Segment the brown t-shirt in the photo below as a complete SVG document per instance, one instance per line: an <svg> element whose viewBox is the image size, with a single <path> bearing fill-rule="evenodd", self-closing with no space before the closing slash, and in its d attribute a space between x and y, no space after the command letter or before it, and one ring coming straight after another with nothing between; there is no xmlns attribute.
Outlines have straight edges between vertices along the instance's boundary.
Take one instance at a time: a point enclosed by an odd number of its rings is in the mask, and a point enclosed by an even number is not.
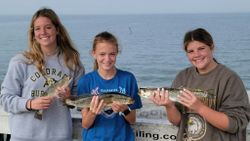
<svg viewBox="0 0 250 141"><path fill-rule="evenodd" d="M229 116L230 124L229 128L225 132L213 126L204 120L204 118L199 115L195 113L188 113L182 114L182 118L177 136L177 141L193 140L198 141L246 141L246 128L250 119L250 108L248 96L246 90L242 81L238 75L234 72L223 65L218 64L216 68L210 72L202 75L197 72L195 67L191 67L186 69L182 71L178 74L173 82L172 87L176 88L183 87L195 89L212 90L216 97L216 105L215 110L224 113Z"/></svg>

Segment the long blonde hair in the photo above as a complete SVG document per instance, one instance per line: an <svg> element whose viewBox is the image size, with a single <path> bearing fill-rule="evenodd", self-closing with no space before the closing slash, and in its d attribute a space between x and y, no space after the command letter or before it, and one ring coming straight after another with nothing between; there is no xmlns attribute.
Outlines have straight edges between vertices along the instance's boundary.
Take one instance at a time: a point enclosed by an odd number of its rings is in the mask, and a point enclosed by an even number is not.
<svg viewBox="0 0 250 141"><path fill-rule="evenodd" d="M45 70L45 62L44 55L41 49L40 44L36 41L34 35L34 23L38 17L46 17L50 19L52 23L55 27L58 33L56 38L59 51L59 53L63 54L65 64L69 69L73 71L77 71L81 69L80 62L80 56L78 52L75 48L66 30L60 21L58 16L57 15L52 9L46 8L41 8L33 15L29 28L28 34L28 38L29 48L28 50L24 52L24 56L30 60L31 60L31 63L35 64L35 65L41 74L46 75Z"/></svg>

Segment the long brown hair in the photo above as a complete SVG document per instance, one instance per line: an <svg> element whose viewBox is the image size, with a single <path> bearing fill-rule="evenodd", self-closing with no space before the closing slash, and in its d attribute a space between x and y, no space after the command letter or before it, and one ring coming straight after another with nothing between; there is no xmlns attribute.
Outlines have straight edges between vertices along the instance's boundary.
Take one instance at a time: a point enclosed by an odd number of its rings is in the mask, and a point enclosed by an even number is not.
<svg viewBox="0 0 250 141"><path fill-rule="evenodd" d="M24 52L24 56L31 60L31 63L34 63L41 74L46 75L45 72L45 62L44 55L42 51L39 43L35 40L34 29L34 23L38 17L46 17L50 19L52 23L55 27L58 33L56 38L59 51L59 53L63 54L65 64L69 69L73 71L77 71L81 69L80 62L80 56L78 52L75 48L70 38L68 33L60 21L58 16L57 15L52 9L46 8L41 8L33 15L29 28L28 34L28 38L29 48L28 50Z"/></svg>
<svg viewBox="0 0 250 141"><path fill-rule="evenodd" d="M119 53L120 52L119 47L118 41L116 37L112 34L106 31L102 32L96 35L94 39L92 47L92 51L95 51L96 49L96 45L99 43L107 42L112 44L116 46L117 48L117 53ZM93 69L96 70L98 69L98 64L96 60L94 60L94 64Z"/></svg>

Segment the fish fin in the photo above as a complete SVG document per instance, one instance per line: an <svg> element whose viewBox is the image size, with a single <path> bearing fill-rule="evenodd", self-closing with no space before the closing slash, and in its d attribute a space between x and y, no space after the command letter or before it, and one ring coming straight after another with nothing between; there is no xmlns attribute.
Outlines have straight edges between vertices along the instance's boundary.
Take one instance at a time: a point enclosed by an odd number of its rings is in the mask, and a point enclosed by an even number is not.
<svg viewBox="0 0 250 141"><path fill-rule="evenodd" d="M74 109L75 107L76 106L68 105L65 104L65 106L66 106L70 109Z"/></svg>
<svg viewBox="0 0 250 141"><path fill-rule="evenodd" d="M38 110L37 112L36 110L34 117L37 119L42 120L42 116L43 112L42 110Z"/></svg>

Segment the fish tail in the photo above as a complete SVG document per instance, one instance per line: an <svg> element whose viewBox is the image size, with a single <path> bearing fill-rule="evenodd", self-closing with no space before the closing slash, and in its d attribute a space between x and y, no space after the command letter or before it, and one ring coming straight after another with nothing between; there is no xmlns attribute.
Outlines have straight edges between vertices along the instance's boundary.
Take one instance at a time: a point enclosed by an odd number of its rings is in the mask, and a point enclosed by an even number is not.
<svg viewBox="0 0 250 141"><path fill-rule="evenodd" d="M65 97L59 100L61 100L63 104L63 105L71 109L73 109L77 106L74 106L70 104L69 105L66 101L66 97Z"/></svg>
<svg viewBox="0 0 250 141"><path fill-rule="evenodd" d="M43 112L43 110L38 110L37 112L36 110L34 117L40 120L42 120Z"/></svg>
<svg viewBox="0 0 250 141"><path fill-rule="evenodd" d="M70 105L65 102L65 99L63 105L71 109L73 109L77 106Z"/></svg>

